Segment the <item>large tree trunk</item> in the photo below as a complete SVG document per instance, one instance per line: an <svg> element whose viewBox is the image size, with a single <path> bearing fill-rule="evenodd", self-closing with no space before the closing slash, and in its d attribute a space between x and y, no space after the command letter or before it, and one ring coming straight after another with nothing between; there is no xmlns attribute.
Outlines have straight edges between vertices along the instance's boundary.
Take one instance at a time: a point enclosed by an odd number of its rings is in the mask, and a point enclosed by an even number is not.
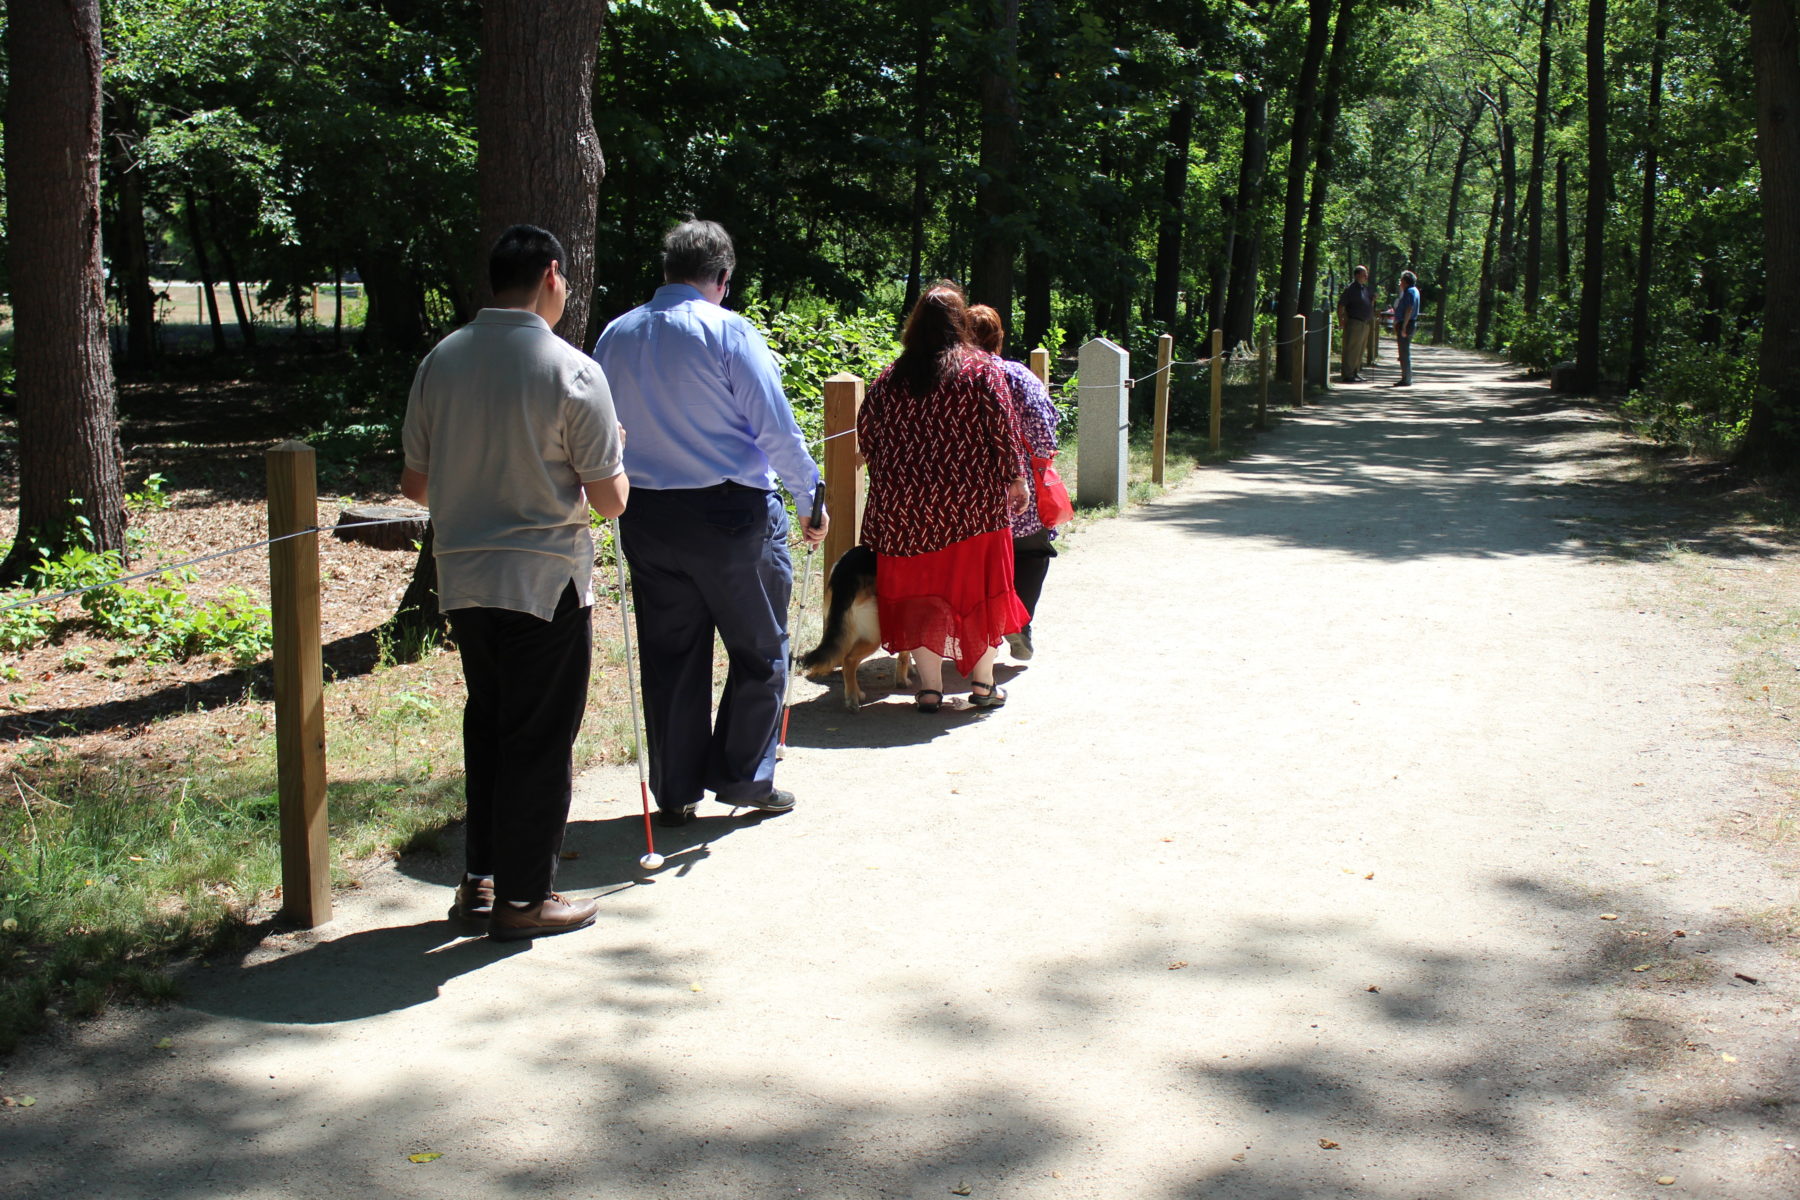
<svg viewBox="0 0 1800 1200"><path fill-rule="evenodd" d="M1243 138L1237 194L1231 213L1230 258L1230 279L1225 307L1224 340L1227 348L1252 340L1258 303L1259 222L1261 213L1262 189L1267 167L1267 98L1262 88L1252 83L1246 87L1244 98Z"/></svg>
<svg viewBox="0 0 1800 1200"><path fill-rule="evenodd" d="M1800 206L1800 19L1791 0L1750 0L1751 46L1754 72L1766 270L1764 328L1759 361L1760 386L1741 450L1742 459L1758 469L1791 472L1800 444L1800 310L1800 224L1793 219Z"/></svg>
<svg viewBox="0 0 1800 1200"><path fill-rule="evenodd" d="M1314 306L1325 202L1335 161L1335 126L1339 115L1348 48L1355 24L1355 0L1340 0L1332 41L1320 113L1316 157L1306 218L1306 229L1300 280L1299 308L1310 313Z"/></svg>
<svg viewBox="0 0 1800 1200"><path fill-rule="evenodd" d="M1569 298L1572 279L1571 252L1569 235L1568 176L1568 165L1566 156L1560 154L1557 159L1556 246L1558 295L1565 302Z"/></svg>
<svg viewBox="0 0 1800 1200"><path fill-rule="evenodd" d="M1644 158L1644 183L1642 191L1637 269L1634 283L1631 340L1627 377L1627 389L1641 388L1646 374L1648 340L1650 284L1655 244L1657 175L1662 101L1662 83L1667 26L1665 0L1656 0L1650 88Z"/></svg>
<svg viewBox="0 0 1800 1200"><path fill-rule="evenodd" d="M1318 77L1330 37L1331 0L1308 0L1309 26L1301 69L1295 85L1294 111L1290 133L1290 153L1282 226L1282 249L1277 286L1279 329L1286 331L1292 317L1299 312L1299 283L1305 215L1306 184L1311 155ZM1278 370L1283 377L1291 377L1291 357L1305 348L1286 344L1284 338L1278 340Z"/></svg>
<svg viewBox="0 0 1800 1200"><path fill-rule="evenodd" d="M1473 144L1473 133L1481 117L1482 103L1477 98L1468 120L1459 130L1459 147L1448 199L1445 239L1438 275L1438 293L1433 344L1442 345L1447 341L1447 298L1453 286L1453 253L1459 218L1461 193Z"/></svg>
<svg viewBox="0 0 1800 1200"><path fill-rule="evenodd" d="M1510 116L1510 100L1504 85L1500 90L1496 111L1498 144L1501 165L1502 205L1500 230L1495 250L1495 282L1499 291L1510 294L1516 291L1518 282L1517 261L1517 169L1516 136Z"/></svg>
<svg viewBox="0 0 1800 1200"><path fill-rule="evenodd" d="M487 285L486 254L501 232L513 224L528 223L548 229L562 241L571 261L562 267L571 284L567 307L555 331L573 344L585 333L592 292L598 195L605 164L592 117L592 85L605 12L604 0L483 0L482 46L476 103L478 142L478 188L481 222L477 295L483 305L492 298Z"/></svg>
<svg viewBox="0 0 1800 1200"><path fill-rule="evenodd" d="M1608 89L1605 70L1605 38L1606 0L1589 0L1586 38L1588 106L1588 171L1581 293L1574 386L1581 392L1597 391L1601 378L1601 326L1605 268L1605 225L1610 166L1607 139ZM1763 198L1765 209L1770 208L1770 198L1765 191Z"/></svg>
<svg viewBox="0 0 1800 1200"><path fill-rule="evenodd" d="M1544 0L1539 31L1538 60L1533 120L1531 155L1526 192L1526 236L1523 303L1526 314L1534 313L1541 293L1542 201L1550 87L1552 70L1551 38L1556 0Z"/></svg>
<svg viewBox="0 0 1800 1200"><path fill-rule="evenodd" d="M979 176L976 195L973 261L970 282L970 300L993 307L1010 327L1016 242L1014 213L1017 206L1015 174L1020 116L1017 84L1019 0L984 0L982 7L982 43L987 49L981 77Z"/></svg>
<svg viewBox="0 0 1800 1200"><path fill-rule="evenodd" d="M98 549L125 551L122 467L106 321L101 245L100 165L102 52L99 0L8 0L6 39L11 74L7 91L5 164L8 217L8 258L14 315L19 471L19 531L0 569L0 580L16 583L44 550L54 556L75 541L80 515Z"/></svg>
<svg viewBox="0 0 1800 1200"><path fill-rule="evenodd" d="M155 335L155 297L150 284L150 260L144 215L144 172L135 159L134 149L141 135L135 107L129 100L115 98L110 106L113 117L109 156L116 183L117 205L117 241L112 258L126 312L126 364L137 369L148 365L156 358Z"/></svg>
<svg viewBox="0 0 1800 1200"><path fill-rule="evenodd" d="M593 294L598 189L604 174L604 161L592 116L592 85L605 12L604 0L484 0L481 62L476 105L478 132L478 186L482 234L477 296L482 305L491 300L485 254L505 229L521 222L543 227L558 236L571 260L562 267L571 284L567 305L555 332L573 343L584 335ZM384 628L395 647L422 648L446 627L437 609L435 564L429 537L422 546L406 597Z"/></svg>

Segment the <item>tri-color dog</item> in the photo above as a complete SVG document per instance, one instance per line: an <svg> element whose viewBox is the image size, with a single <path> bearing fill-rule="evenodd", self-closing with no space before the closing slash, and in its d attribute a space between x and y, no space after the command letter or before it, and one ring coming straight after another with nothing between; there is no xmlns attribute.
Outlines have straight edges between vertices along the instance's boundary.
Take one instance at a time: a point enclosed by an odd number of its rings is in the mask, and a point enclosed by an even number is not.
<svg viewBox="0 0 1800 1200"><path fill-rule="evenodd" d="M876 596L876 553L867 547L857 545L842 555L832 569L825 590L825 619L820 644L799 661L809 680L823 681L835 670L843 670L844 708L854 713L861 705L863 696L857 676L858 666L880 648L882 641ZM894 660L894 689L902 689L912 674L910 653L902 650Z"/></svg>

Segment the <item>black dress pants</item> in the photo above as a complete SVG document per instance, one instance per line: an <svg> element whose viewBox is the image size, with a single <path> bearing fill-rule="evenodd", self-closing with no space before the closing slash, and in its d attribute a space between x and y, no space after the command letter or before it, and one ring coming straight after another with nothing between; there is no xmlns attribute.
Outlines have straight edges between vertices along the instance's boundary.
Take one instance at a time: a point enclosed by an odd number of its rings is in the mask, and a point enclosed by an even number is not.
<svg viewBox="0 0 1800 1200"><path fill-rule="evenodd" d="M631 571L649 756L650 785L659 807L674 812L700 801L707 789L728 805L768 798L774 787L775 753L785 695L789 650L786 624L792 587L787 514L777 494L733 484L698 489L633 489L629 507L620 519L621 544ZM727 676L713 718L713 651L715 631L728 656Z"/></svg>
<svg viewBox="0 0 1800 1200"><path fill-rule="evenodd" d="M1041 529L1035 533L1013 540L1014 558L1014 587L1019 600L1034 617L1050 562L1057 554L1047 529ZM1022 632L1029 636L1031 629L1029 621Z"/></svg>
<svg viewBox="0 0 1800 1200"><path fill-rule="evenodd" d="M469 874L494 875L496 900L535 903L551 894L572 795L572 747L584 715L592 654L591 607L581 606L573 582L566 587L551 621L508 609L478 607L453 610L447 614L460 652L467 688L463 730L467 811L466 861Z"/></svg>

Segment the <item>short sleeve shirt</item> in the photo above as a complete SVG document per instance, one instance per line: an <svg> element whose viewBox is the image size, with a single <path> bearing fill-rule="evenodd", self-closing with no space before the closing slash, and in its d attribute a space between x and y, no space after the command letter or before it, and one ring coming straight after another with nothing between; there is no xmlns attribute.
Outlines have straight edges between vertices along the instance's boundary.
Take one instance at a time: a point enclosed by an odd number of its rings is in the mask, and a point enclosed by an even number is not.
<svg viewBox="0 0 1800 1200"><path fill-rule="evenodd" d="M402 432L406 466L428 476L428 502L433 521L440 611L477 607L503 608L550 619L566 586L573 584L584 607L592 603L593 548L584 485L618 475L622 469L620 438L607 381L599 365L555 335L541 316L520 309L488 308L429 352L415 374Z"/></svg>

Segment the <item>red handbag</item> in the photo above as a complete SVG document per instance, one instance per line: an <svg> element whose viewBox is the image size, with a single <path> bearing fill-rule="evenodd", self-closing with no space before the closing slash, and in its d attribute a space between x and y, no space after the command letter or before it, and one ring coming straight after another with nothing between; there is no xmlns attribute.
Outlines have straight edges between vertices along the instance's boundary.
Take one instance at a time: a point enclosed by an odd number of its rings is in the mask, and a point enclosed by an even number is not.
<svg viewBox="0 0 1800 1200"><path fill-rule="evenodd" d="M1068 522L1074 515L1073 507L1066 487L1054 466L1054 456L1043 458L1032 456L1032 463L1037 485L1036 491L1039 517L1044 526L1053 527Z"/></svg>

